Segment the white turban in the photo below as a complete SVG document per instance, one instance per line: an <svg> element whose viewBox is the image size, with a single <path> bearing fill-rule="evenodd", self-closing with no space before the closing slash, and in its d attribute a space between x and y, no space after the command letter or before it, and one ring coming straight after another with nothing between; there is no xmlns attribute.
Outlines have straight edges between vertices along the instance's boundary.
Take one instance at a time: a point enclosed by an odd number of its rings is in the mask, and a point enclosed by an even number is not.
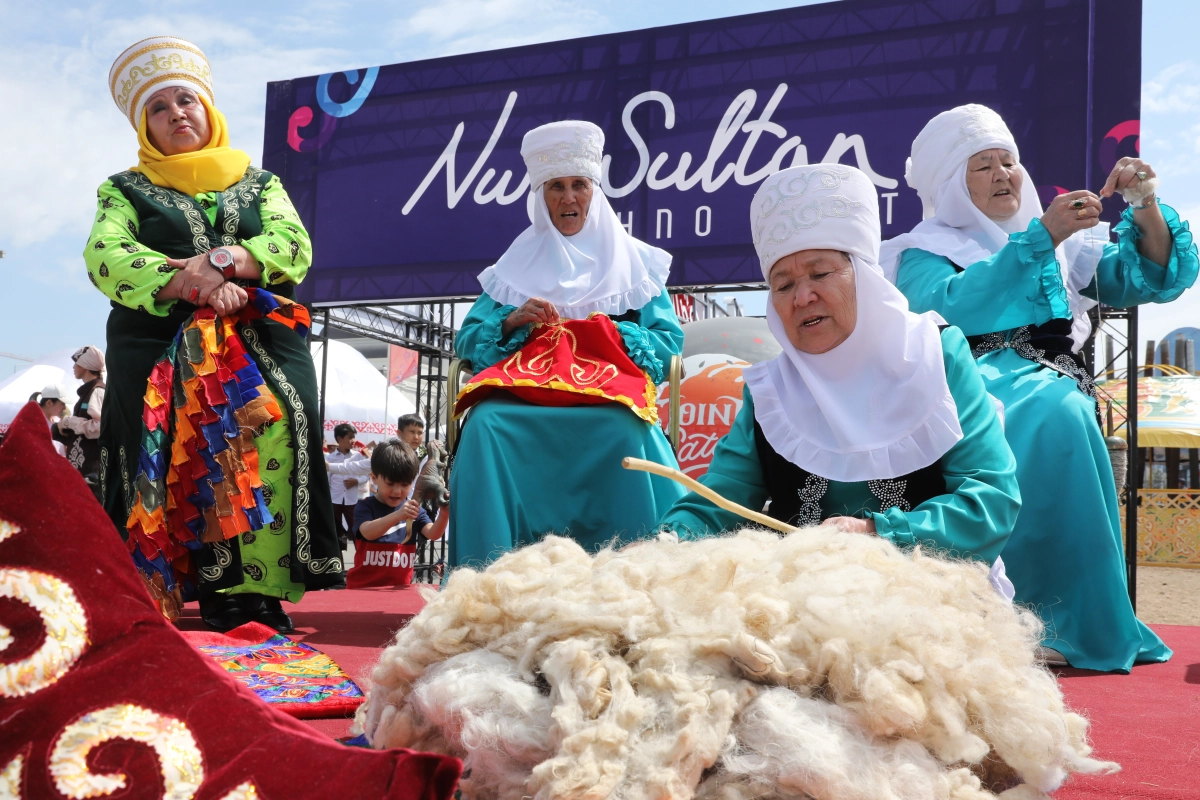
<svg viewBox="0 0 1200 800"><path fill-rule="evenodd" d="M103 372L105 368L105 361L103 353L96 347L91 345L86 345L75 352L72 356L72 360L81 367L97 373Z"/></svg>
<svg viewBox="0 0 1200 800"><path fill-rule="evenodd" d="M923 203L923 218L934 216L936 193L972 155L990 149L1001 149L1010 151L1019 163L1019 152L1015 141L1003 119L991 109L977 104L968 104L937 114L921 131L912 144L911 157L907 159L905 178L909 186L916 190Z"/></svg>
<svg viewBox="0 0 1200 800"><path fill-rule="evenodd" d="M962 438L957 409L946 380L939 327L943 320L936 314L913 315L901 293L885 279L876 262L881 237L875 185L858 169L838 164L819 164L786 169L764 180L751 203L751 231L765 278L779 258L804 250L831 249L849 254L854 268L857 324L845 341L824 354L805 353L792 346L772 302L767 305L768 325L784 351L776 358L743 370L754 401L755 418L773 449L790 462L823 478L847 482L897 478L934 463Z"/></svg>
<svg viewBox="0 0 1200 800"><path fill-rule="evenodd" d="M1019 162L1018 146L1004 121L996 112L982 105L968 104L941 113L930 120L914 140L906 168L906 181L922 200L925 219L912 230L882 244L879 261L887 278L895 283L903 250L917 248L946 258L962 269L993 256L1009 243L1009 235L1027 230L1031 221L1044 213L1033 179ZM990 220L973 202L966 184L967 163L971 156L989 149L1006 149L1018 159L1016 167L1022 174L1019 209L1011 218L1001 221ZM1091 332L1085 311L1096 304L1079 293L1092 279L1099 254L1093 251L1108 241L1108 223L1102 223L1091 231L1078 232L1055 250L1075 318L1072 335L1078 348Z"/></svg>
<svg viewBox="0 0 1200 800"><path fill-rule="evenodd" d="M535 296L552 302L564 318L582 319L595 312L615 316L639 309L664 292L671 262L671 254L632 237L621 224L603 192L601 180L604 135L596 125L585 121L560 121L541 126L526 133L521 150L531 181L533 224L520 234L496 263L477 276L484 291L499 304L518 306ZM559 177L589 177L594 188L583 229L571 236L562 235L554 226L541 189L544 183Z"/></svg>

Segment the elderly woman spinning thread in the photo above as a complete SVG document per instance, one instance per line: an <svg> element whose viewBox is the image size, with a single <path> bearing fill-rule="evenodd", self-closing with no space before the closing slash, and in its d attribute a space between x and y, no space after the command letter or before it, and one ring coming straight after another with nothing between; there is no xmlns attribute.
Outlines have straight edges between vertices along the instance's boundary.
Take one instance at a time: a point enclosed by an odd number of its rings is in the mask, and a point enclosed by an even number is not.
<svg viewBox="0 0 1200 800"><path fill-rule="evenodd" d="M966 105L941 113L927 124L913 143L906 178L923 201L926 218L913 231L886 242L881 251L881 265L916 311L935 311L966 333L988 392L1005 404L1005 435L1016 456L1023 506L1003 556L1016 589L1016 599L1036 609L1047 625L1047 656L1084 669L1128 671L1135 661L1166 661L1171 653L1154 632L1135 618L1126 590L1117 500L1107 453L1097 421L1096 389L1078 351L1092 332L1086 311L1100 301L1115 308L1172 301L1195 281L1199 264L1189 228L1170 207L1156 202L1154 169L1140 159L1122 158L1098 195L1084 189L1061 194L1043 211L1033 181L1020 163L1017 145L1003 118L984 106ZM1110 243L1107 224L1098 222L1103 198L1121 192L1130 204L1115 230L1119 243Z"/></svg>
<svg viewBox="0 0 1200 800"><path fill-rule="evenodd" d="M764 277L769 285L768 324L784 351L776 358L745 369L744 403L730 431L719 443L702 484L727 499L754 510L770 500L768 515L791 525L836 524L846 530L879 536L901 546L923 545L993 564L1003 548L1020 505L1014 472L1016 464L962 334L933 314L915 315L877 266L880 230L876 189L862 171L836 163L788 168L764 180L750 205L752 234ZM687 539L740 527L743 520L694 493L677 502L660 523ZM1009 588L996 564L992 582L1001 592Z"/></svg>
<svg viewBox="0 0 1200 800"><path fill-rule="evenodd" d="M568 535L592 551L615 539L621 544L649 534L655 520L683 491L665 478L621 470L621 458L632 455L675 467L676 461L657 421L654 392L673 356L681 353L683 336L665 288L671 256L628 235L600 189L603 132L589 122L565 121L544 125L526 133L520 150L531 179L533 223L479 279L484 291L465 319L454 346L477 374L459 395L456 414L470 408L451 475L450 566L482 566L499 555L550 532Z"/></svg>

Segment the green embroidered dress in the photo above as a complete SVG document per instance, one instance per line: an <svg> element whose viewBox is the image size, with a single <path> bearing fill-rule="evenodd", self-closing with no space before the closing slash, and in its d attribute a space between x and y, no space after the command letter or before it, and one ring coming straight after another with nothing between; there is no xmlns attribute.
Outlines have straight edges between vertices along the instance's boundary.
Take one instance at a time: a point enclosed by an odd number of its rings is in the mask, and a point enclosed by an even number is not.
<svg viewBox="0 0 1200 800"><path fill-rule="evenodd" d="M90 280L113 302L107 326L108 390L101 427L101 487L105 508L123 536L133 502L141 441L143 397L151 369L196 307L184 301L158 301L158 295L174 274L166 258L186 259L222 245L241 245L255 256L262 268L261 287L289 299L311 263L311 241L277 176L250 166L240 180L223 191L191 196L153 184L142 174L126 170L100 186L97 216L84 255ZM262 319L240 329L248 352L253 358L286 418L267 427L256 441L265 496L275 522L238 538L207 544L196 556L203 589L256 594L297 602L306 590L344 586L344 574L323 458L315 370L304 338L280 323Z"/></svg>

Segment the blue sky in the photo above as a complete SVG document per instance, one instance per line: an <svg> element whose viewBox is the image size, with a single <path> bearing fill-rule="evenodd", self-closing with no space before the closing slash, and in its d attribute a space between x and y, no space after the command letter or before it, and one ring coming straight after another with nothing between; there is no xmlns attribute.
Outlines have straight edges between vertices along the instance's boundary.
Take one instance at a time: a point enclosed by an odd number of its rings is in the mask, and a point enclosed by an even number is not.
<svg viewBox="0 0 1200 800"><path fill-rule="evenodd" d="M530 0L452 0L404 2L185 2L33 3L0 0L0 229L0 351L32 357L85 343L103 344L108 302L89 285L80 255L93 216L95 187L111 174L135 163L135 137L112 103L104 82L111 60L132 41L164 32L176 33L201 45L211 59L221 108L229 118L234 143L260 162L266 82L373 64L384 64L808 4L799 1L597 0L586 4ZM1162 176L1161 196L1189 218L1200 220L1200 57L1195 54L1194 32L1200 29L1200 4L1191 0L1144 0L1142 154ZM1142 338L1158 337L1181 325L1200 325L1200 290L1193 289L1171 306L1143 308ZM23 363L0 357L0 380ZM1098 55L1123 60L1122 51Z"/></svg>

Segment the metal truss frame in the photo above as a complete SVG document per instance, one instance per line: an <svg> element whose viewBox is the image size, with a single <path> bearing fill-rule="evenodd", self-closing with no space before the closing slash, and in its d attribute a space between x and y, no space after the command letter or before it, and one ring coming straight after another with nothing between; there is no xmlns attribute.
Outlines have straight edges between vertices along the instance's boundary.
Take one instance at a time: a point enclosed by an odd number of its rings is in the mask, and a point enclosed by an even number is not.
<svg viewBox="0 0 1200 800"><path fill-rule="evenodd" d="M1087 366L1095 378L1114 376L1123 360L1127 378L1126 421L1115 428L1127 426L1126 437L1128 448L1128 469L1125 488L1121 498L1125 506L1125 567L1130 600L1136 612L1137 577L1138 507L1140 501L1138 490L1143 468L1138 446L1137 426L1138 368L1138 308L1119 309L1101 305L1089 311L1095 333L1103 332L1106 337L1105 354L1095 353L1095 334L1087 343L1083 352ZM1125 322L1124 331L1112 323ZM1121 347L1113 346L1114 342L1121 343Z"/></svg>

